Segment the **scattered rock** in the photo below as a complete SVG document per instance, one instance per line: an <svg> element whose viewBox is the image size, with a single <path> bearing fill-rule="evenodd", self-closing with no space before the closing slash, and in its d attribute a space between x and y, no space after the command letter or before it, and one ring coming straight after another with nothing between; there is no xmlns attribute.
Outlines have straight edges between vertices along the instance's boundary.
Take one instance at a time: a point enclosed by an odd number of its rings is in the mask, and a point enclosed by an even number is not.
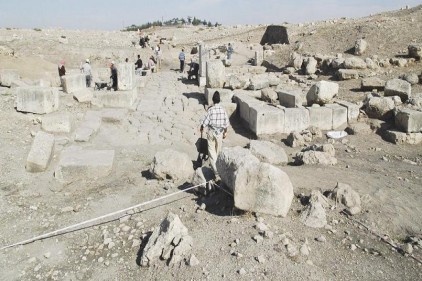
<svg viewBox="0 0 422 281"><path fill-rule="evenodd" d="M244 268L242 268L238 270L238 274L242 275L246 275L247 272L246 271Z"/></svg>
<svg viewBox="0 0 422 281"><path fill-rule="evenodd" d="M266 259L264 255L260 255L255 258L259 263L265 263L266 261Z"/></svg>
<svg viewBox="0 0 422 281"><path fill-rule="evenodd" d="M331 197L334 200L336 200L336 202L340 202L347 207L346 211L353 216L361 211L361 201L360 197L358 193L352 189L350 185L338 182L337 185L332 192Z"/></svg>
<svg viewBox="0 0 422 281"><path fill-rule="evenodd" d="M188 265L192 267L199 265L200 263L199 261L194 254L191 254L191 255L188 261Z"/></svg>
<svg viewBox="0 0 422 281"><path fill-rule="evenodd" d="M326 214L325 210L323 206L327 206L328 204L326 200L323 196L319 191L313 190L310 198L309 205L301 212L300 220L307 226L315 228L320 228L324 227L327 223Z"/></svg>
<svg viewBox="0 0 422 281"><path fill-rule="evenodd" d="M165 260L169 260L169 264L176 264L188 255L192 247L192 238L188 234L188 230L182 223L177 215L169 213L165 219L161 222L160 226L153 231L142 253L140 262L141 266L150 266L159 258Z"/></svg>
<svg viewBox="0 0 422 281"><path fill-rule="evenodd" d="M326 237L323 235L319 235L321 236L318 236L315 240L319 242L323 242L322 243L326 242Z"/></svg>

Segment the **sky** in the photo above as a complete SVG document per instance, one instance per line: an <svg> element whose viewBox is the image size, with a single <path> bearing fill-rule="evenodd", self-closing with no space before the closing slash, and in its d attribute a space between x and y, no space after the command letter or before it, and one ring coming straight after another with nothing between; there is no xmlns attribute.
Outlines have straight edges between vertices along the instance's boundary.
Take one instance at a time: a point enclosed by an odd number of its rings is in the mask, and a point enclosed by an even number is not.
<svg viewBox="0 0 422 281"><path fill-rule="evenodd" d="M190 16L225 25L250 24L280 24L285 22L294 23L302 23L344 17L351 18L362 17L385 11L397 10L408 5L412 7L422 4L421 0L293 0L288 1L282 0L138 0L6 0L0 0L0 28L56 28L86 30L120 30L133 24L138 25L159 20L169 20L175 18L186 18Z"/></svg>

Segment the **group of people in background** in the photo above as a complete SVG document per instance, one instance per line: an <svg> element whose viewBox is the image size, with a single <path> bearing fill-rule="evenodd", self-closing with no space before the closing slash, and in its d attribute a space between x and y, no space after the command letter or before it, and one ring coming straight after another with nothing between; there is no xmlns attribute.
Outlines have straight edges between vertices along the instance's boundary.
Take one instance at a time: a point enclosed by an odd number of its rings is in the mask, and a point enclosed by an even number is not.
<svg viewBox="0 0 422 281"><path fill-rule="evenodd" d="M145 64L143 62L140 55L138 53L136 62L134 63L135 67L135 74L142 75L142 70L151 70L151 72L157 72L161 68L162 60L162 52L161 48L158 43L154 49L153 47L154 54L149 57ZM86 87L91 87L92 79L92 68L89 59L86 59L84 64L81 63L80 69L81 73L85 75ZM118 90L118 78L117 69L114 61L112 61L109 66L110 68L110 79L111 89ZM198 74L199 66L195 55L191 57L190 68L188 74L188 79L194 77L198 78ZM182 49L178 56L179 62L179 69L180 73L185 73L185 66L186 56L185 51L186 50ZM60 79L62 87L64 82L63 78L66 74L65 61L61 60L58 65L58 71ZM234 51L231 43L228 43L227 52L227 59L230 60ZM126 57L125 61L127 64L130 60Z"/></svg>
<svg viewBox="0 0 422 281"><path fill-rule="evenodd" d="M85 75L86 88L90 88L91 87L92 77L92 68L90 64L90 60L86 58L85 63L81 63L80 69L81 73ZM115 91L119 90L118 89L118 75L114 60L109 64L111 74L110 77L110 89L112 89ZM58 65L58 72L60 79L60 86L63 87L65 82L66 69L64 60L61 60Z"/></svg>

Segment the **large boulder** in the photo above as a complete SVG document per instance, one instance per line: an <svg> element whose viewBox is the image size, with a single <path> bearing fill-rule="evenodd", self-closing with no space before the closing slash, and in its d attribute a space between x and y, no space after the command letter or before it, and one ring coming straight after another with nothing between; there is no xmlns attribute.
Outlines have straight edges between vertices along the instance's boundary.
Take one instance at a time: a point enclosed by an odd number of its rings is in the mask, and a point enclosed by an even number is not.
<svg viewBox="0 0 422 281"><path fill-rule="evenodd" d="M354 53L355 55L359 55L359 56L363 54L366 50L368 45L367 41L366 41L363 39L359 39L355 42Z"/></svg>
<svg viewBox="0 0 422 281"><path fill-rule="evenodd" d="M317 103L321 105L328 103L330 103L334 97L338 94L339 89L339 85L338 84L334 82L324 81L319 81L312 86L308 92L306 97L308 105L313 105L311 104Z"/></svg>
<svg viewBox="0 0 422 281"><path fill-rule="evenodd" d="M264 101L274 104L278 103L278 95L276 91L271 88L266 88L261 90L261 99Z"/></svg>
<svg viewBox="0 0 422 281"><path fill-rule="evenodd" d="M367 68L367 64L366 63L363 59L355 57L351 57L345 59L343 64L345 69L365 69Z"/></svg>
<svg viewBox="0 0 422 281"><path fill-rule="evenodd" d="M305 60L305 74L310 75L315 74L317 70L317 65L318 63L317 61L314 57L310 57Z"/></svg>
<svg viewBox="0 0 422 281"><path fill-rule="evenodd" d="M419 78L417 74L415 73L406 73L408 74L401 75L399 78L410 83L411 85L415 85L419 83Z"/></svg>
<svg viewBox="0 0 422 281"><path fill-rule="evenodd" d="M364 108L366 113L370 118L374 118L382 120L388 120L392 118L393 116L393 111L395 107L395 103L393 99L388 97L370 97L367 101Z"/></svg>
<svg viewBox="0 0 422 281"><path fill-rule="evenodd" d="M422 112L420 111L409 109L402 109L397 112L395 116L395 124L398 129L404 132L409 133L417 133L422 132Z"/></svg>
<svg viewBox="0 0 422 281"><path fill-rule="evenodd" d="M392 79L387 81L385 87L384 92L384 96L399 96L403 102L407 101L411 96L411 85L409 82L399 79Z"/></svg>
<svg viewBox="0 0 422 281"><path fill-rule="evenodd" d="M213 61L207 61L206 64L206 86L210 88L223 88L225 81L225 67L221 60L215 60Z"/></svg>
<svg viewBox="0 0 422 281"><path fill-rule="evenodd" d="M269 87L270 85L268 77L262 76L255 76L251 78L250 79L250 83L248 88L251 90L260 90Z"/></svg>
<svg viewBox="0 0 422 281"><path fill-rule="evenodd" d="M188 257L191 252L193 239L188 233L188 229L183 224L178 216L170 212L165 219L161 222L160 226L155 229L149 238L147 243L141 254L140 265L143 266L150 266L160 259L168 261L169 264L173 265L177 265L182 261Z"/></svg>
<svg viewBox="0 0 422 281"><path fill-rule="evenodd" d="M250 149L253 155L257 157L260 161L268 163L274 165L283 165L287 164L288 160L288 156L283 148L271 142L267 141L252 140L250 143Z"/></svg>
<svg viewBox="0 0 422 281"><path fill-rule="evenodd" d="M231 74L227 79L226 84L225 86L233 90L240 89L246 89L248 88L250 83L249 78L249 77L245 75L235 74Z"/></svg>
<svg viewBox="0 0 422 281"><path fill-rule="evenodd" d="M358 79L359 77L359 73L357 70L351 69L339 69L337 72L337 78L340 80L345 80Z"/></svg>
<svg viewBox="0 0 422 281"><path fill-rule="evenodd" d="M191 178L193 174L193 166L192 161L188 155L184 153L170 149L165 150L156 153L150 167L150 173L156 178L161 180L166 179L171 179L177 181L181 181L186 180Z"/></svg>
<svg viewBox="0 0 422 281"><path fill-rule="evenodd" d="M246 149L238 147L232 148L224 148L217 160L217 168L222 180L228 187L232 189L234 196L234 206L242 210L256 212L285 217L289 211L293 198L293 186L287 174L281 170L267 163L262 163Z"/></svg>
<svg viewBox="0 0 422 281"><path fill-rule="evenodd" d="M302 56L299 54L295 52L294 52L290 54L290 56L288 66L294 67L296 69L300 69L302 65L304 60Z"/></svg>

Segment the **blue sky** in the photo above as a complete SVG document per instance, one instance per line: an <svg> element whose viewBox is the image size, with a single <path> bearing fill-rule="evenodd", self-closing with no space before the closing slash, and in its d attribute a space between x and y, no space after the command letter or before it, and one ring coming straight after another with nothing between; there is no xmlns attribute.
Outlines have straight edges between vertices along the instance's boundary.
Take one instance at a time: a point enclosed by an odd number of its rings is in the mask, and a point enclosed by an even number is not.
<svg viewBox="0 0 422 281"><path fill-rule="evenodd" d="M183 18L194 16L213 22L218 22L225 25L246 24L276 24L285 22L296 23L343 17L360 17L384 11L396 10L407 5L411 7L422 4L421 0L309 0L295 0L291 1L277 0L150 0L139 0L135 1L127 0L0 0L0 27L25 28L53 28L76 29L117 30L132 24L140 24L162 19L166 20L178 17Z"/></svg>

